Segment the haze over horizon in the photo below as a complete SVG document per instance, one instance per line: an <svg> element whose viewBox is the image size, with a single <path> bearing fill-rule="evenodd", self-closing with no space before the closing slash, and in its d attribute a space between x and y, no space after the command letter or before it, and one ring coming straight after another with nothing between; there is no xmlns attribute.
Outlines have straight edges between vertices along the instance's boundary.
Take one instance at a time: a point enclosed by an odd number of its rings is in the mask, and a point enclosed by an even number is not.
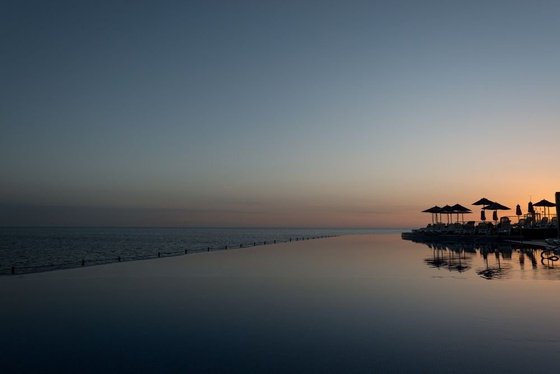
<svg viewBox="0 0 560 374"><path fill-rule="evenodd" d="M484 196L513 208L545 198L551 200L560 188L560 176L556 173L560 132L560 22L560 1L489 1L289 1L285 2L223 1L114 1L76 2L6 1L0 8L0 34L4 58L0 64L0 225L371 227L409 227L429 222L429 216L419 212L431 206L460 203L478 212L471 203Z"/></svg>

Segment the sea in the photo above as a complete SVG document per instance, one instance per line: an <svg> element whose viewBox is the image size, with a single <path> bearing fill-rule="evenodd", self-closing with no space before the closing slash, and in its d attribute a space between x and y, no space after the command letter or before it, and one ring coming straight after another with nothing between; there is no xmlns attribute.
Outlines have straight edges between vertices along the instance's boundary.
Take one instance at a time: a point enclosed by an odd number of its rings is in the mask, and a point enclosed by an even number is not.
<svg viewBox="0 0 560 374"><path fill-rule="evenodd" d="M0 227L0 274L21 274L103 264L117 262L173 256L206 251L212 251L271 244L350 234L363 234L381 232L400 232L400 229L320 229L296 228L198 228L82 227Z"/></svg>

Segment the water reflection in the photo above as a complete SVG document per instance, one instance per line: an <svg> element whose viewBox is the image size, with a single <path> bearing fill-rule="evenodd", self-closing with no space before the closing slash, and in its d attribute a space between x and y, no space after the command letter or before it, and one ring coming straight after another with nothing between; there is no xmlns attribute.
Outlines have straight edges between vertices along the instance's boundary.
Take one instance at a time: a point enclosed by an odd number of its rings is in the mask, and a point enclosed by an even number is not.
<svg viewBox="0 0 560 374"><path fill-rule="evenodd" d="M511 260L511 252L501 252L495 251L494 254L495 261L493 264L489 264L489 252L480 250L482 255L485 263L485 268L476 270L476 273L483 278L486 279L502 278L506 276L512 267L508 264L501 265L500 257L500 253L505 258Z"/></svg>
<svg viewBox="0 0 560 374"><path fill-rule="evenodd" d="M424 260L428 266L436 268L445 268L451 271L456 271L461 273L471 268L471 257L467 255L467 251L463 250L446 250L448 247L440 246L433 246L432 257L429 257Z"/></svg>
<svg viewBox="0 0 560 374"><path fill-rule="evenodd" d="M560 256L555 248L531 246L506 242L470 242L422 240L413 240L429 247L432 251L431 255L423 260L427 266L435 269L461 273L473 270L479 276L485 279L505 279L513 277L511 273L518 273L529 272L534 275L539 269L546 270L556 270L551 273L546 273L546 278L560 279Z"/></svg>

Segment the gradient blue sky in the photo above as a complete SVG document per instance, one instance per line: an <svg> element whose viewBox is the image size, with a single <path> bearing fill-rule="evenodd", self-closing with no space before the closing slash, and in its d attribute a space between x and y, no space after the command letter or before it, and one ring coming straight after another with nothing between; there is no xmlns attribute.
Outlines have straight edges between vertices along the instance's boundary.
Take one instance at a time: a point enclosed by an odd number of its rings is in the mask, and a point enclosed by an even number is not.
<svg viewBox="0 0 560 374"><path fill-rule="evenodd" d="M0 225L336 226L410 226L430 220L418 211L435 204L460 203L467 205L483 196L511 205L552 197L560 187L558 164L560 132L560 1L282 1L4 1L0 7L0 37L2 48L0 79Z"/></svg>

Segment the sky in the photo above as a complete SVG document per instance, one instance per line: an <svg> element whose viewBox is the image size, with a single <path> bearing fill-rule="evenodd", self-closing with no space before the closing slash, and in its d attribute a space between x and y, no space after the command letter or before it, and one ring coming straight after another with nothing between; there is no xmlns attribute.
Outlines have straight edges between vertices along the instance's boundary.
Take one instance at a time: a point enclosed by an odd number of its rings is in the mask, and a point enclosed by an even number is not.
<svg viewBox="0 0 560 374"><path fill-rule="evenodd" d="M475 210L470 204L483 196L511 207L544 198L551 200L560 188L558 165L560 130L560 1L79 1L17 1L2 1L0 19L0 225L205 226L316 227L409 227L430 222L430 216L419 212L431 206L460 203Z"/></svg>

